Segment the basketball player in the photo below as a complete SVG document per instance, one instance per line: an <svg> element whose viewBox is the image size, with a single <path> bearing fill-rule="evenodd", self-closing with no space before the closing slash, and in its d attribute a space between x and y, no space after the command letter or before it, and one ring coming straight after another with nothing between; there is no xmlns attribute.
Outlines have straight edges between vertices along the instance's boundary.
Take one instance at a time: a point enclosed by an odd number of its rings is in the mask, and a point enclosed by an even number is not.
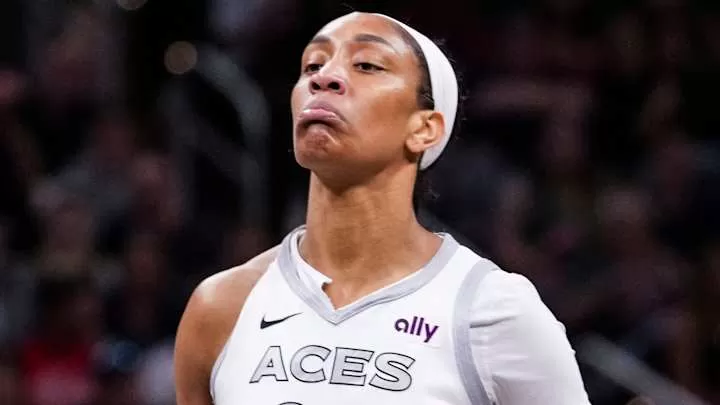
<svg viewBox="0 0 720 405"><path fill-rule="evenodd" d="M437 159L450 138L457 107L458 93L456 76L446 56L426 36L386 16L354 12L329 23L311 41L303 53L301 75L292 93L295 156L300 165L312 171L306 225L290 233L280 245L243 265L209 277L194 291L179 327L176 345L177 400L179 405L278 405L419 404L583 405L589 403L572 350L561 326L541 301L531 283L522 276L505 272L456 242L451 235L430 233L417 222L411 202L416 175Z"/></svg>

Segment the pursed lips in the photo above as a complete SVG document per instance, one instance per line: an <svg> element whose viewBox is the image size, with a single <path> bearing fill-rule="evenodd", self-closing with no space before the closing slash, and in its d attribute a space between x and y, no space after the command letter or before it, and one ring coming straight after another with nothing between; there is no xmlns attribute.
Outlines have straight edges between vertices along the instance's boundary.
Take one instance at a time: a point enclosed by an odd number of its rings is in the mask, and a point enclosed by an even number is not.
<svg viewBox="0 0 720 405"><path fill-rule="evenodd" d="M320 123L332 126L345 121L343 115L333 106L329 103L320 101L316 101L308 104L304 107L302 111L298 114L297 121L298 126L306 128L315 123Z"/></svg>

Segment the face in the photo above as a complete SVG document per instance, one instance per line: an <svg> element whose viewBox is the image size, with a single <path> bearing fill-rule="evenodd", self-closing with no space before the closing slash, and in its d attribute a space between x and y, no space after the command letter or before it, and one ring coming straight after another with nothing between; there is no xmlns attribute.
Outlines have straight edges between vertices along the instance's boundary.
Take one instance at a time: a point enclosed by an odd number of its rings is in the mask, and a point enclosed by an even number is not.
<svg viewBox="0 0 720 405"><path fill-rule="evenodd" d="M437 142L442 134L442 118L438 113L420 110L416 99L422 76L416 55L395 26L385 18L368 14L354 13L328 23L308 45L303 53L299 80L293 89L291 102L294 128L294 151L298 163L319 175L353 177L372 175L390 166L399 166L413 163L420 153Z"/></svg>

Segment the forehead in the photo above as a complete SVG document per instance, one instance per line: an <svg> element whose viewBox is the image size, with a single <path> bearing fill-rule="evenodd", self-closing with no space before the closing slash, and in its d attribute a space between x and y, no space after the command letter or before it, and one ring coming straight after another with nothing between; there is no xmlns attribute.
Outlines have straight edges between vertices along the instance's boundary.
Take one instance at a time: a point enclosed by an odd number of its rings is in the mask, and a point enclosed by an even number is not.
<svg viewBox="0 0 720 405"><path fill-rule="evenodd" d="M368 34L380 37L387 41L400 54L412 54L412 49L406 42L395 24L386 18L372 14L355 12L336 19L332 21L322 28L317 34L339 42L351 41L359 35Z"/></svg>

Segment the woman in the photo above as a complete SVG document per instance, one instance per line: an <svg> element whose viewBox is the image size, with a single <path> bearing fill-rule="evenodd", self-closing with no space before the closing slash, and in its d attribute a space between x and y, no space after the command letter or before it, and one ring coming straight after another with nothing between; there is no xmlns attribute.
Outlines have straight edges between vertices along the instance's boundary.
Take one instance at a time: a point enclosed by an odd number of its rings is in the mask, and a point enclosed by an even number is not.
<svg viewBox="0 0 720 405"><path fill-rule="evenodd" d="M179 328L176 346L176 378L179 405L277 404L540 404L588 404L575 359L562 328L540 300L532 284L521 276L507 273L458 244L450 235L430 233L417 222L411 199L417 174L435 161L449 140L457 107L457 81L449 61L435 45L422 34L384 15L353 13L328 23L310 42L302 57L302 72L292 94L295 156L300 165L312 171L306 225L289 234L281 245L241 266L207 278L193 293Z"/></svg>

